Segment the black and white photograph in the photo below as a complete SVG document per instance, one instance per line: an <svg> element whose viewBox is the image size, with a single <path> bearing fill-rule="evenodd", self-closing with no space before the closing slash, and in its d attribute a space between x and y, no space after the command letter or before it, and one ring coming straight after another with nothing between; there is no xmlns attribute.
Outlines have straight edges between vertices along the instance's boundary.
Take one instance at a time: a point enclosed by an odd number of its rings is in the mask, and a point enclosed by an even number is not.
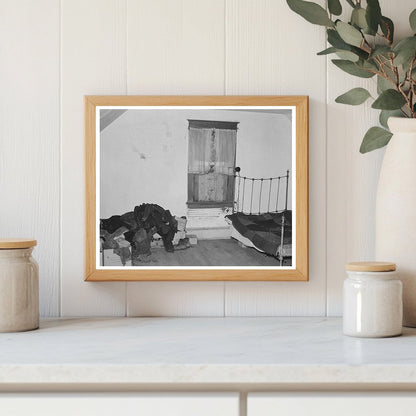
<svg viewBox="0 0 416 416"><path fill-rule="evenodd" d="M162 268L218 268L293 269L296 265L295 211L296 203L296 122L295 106L230 106L224 107L182 106L96 106L96 207L97 269Z"/></svg>

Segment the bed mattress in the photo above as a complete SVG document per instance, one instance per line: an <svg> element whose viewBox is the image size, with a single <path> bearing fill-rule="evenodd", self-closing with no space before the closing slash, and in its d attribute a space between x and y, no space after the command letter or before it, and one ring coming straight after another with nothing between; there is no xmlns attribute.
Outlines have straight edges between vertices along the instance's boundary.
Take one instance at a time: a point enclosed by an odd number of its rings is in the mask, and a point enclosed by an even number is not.
<svg viewBox="0 0 416 416"><path fill-rule="evenodd" d="M246 245L251 246L270 255L276 256L280 251L283 212L278 213L252 214L235 213L225 217L231 222L233 227L237 232L232 233L232 236ZM284 211L285 221L283 256L291 256L292 232L292 211ZM244 238L238 238L240 234ZM247 240L252 243L249 245Z"/></svg>

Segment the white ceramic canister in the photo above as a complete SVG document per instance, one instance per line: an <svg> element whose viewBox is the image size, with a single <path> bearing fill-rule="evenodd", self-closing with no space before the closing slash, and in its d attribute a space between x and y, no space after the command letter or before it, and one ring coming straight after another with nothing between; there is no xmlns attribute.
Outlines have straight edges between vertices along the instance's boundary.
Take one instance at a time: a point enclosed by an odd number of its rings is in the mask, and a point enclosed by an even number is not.
<svg viewBox="0 0 416 416"><path fill-rule="evenodd" d="M344 282L343 291L343 331L345 335L357 337L388 337L400 335L402 331L403 310L402 299L402 283L398 278L395 264L383 262L359 262L346 265L348 277Z"/></svg>
<svg viewBox="0 0 416 416"><path fill-rule="evenodd" d="M36 244L36 240L17 239L0 240L0 332L14 332L32 330L39 327L39 294L38 265L31 255L33 248Z"/></svg>

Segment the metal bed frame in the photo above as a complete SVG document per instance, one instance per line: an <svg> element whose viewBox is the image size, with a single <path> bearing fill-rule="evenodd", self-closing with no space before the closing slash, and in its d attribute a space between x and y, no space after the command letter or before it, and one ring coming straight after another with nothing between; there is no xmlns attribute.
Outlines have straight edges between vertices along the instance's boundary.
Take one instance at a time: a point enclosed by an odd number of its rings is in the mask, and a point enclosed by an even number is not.
<svg viewBox="0 0 416 416"><path fill-rule="evenodd" d="M282 213L281 222L281 242L276 251L275 256L279 261L281 266L283 266L283 262L285 255L284 251L285 217L287 210L288 202L289 170L287 170L285 175L267 178L257 178L242 176L240 174L241 169L236 166L234 175L236 188L235 193L236 199L233 206L233 213L241 213L251 215L256 215L268 213ZM285 188L284 201L284 209L279 210L279 199L282 188ZM262 209L262 198L263 192L268 192L267 205L267 210ZM244 206L245 198L249 198L250 202L250 211L244 211ZM256 210L256 201L252 202L256 190L258 190L258 210ZM274 189L276 190L276 202L270 200Z"/></svg>

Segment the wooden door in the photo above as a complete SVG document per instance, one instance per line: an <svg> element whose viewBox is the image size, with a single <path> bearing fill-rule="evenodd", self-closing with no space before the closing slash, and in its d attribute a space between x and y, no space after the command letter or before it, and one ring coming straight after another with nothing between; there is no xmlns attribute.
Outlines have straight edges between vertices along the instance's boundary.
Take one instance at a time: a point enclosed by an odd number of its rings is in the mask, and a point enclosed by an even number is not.
<svg viewBox="0 0 416 416"><path fill-rule="evenodd" d="M234 201L234 195L235 179L234 175L236 148L237 126L237 122L226 122L196 121L190 120L189 132L188 175L188 206L201 207L219 207L232 206Z"/></svg>

